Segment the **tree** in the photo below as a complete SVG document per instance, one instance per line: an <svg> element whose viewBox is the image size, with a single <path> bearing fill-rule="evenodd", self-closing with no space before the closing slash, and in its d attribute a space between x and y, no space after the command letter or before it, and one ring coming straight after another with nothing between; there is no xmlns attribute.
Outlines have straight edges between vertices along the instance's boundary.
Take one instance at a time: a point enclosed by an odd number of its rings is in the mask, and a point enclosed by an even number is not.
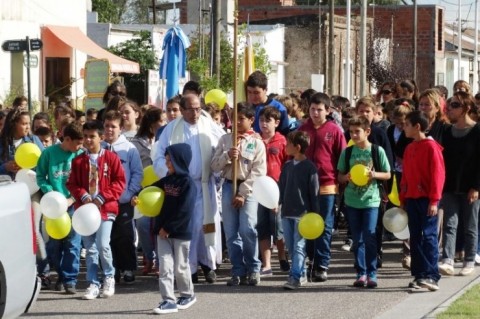
<svg viewBox="0 0 480 319"><path fill-rule="evenodd" d="M152 23L149 18L149 11L148 7L152 4L152 0L130 0L125 4L126 8L123 14L121 19L122 23L133 24L145 24ZM155 1L158 3L159 1Z"/></svg>
<svg viewBox="0 0 480 319"><path fill-rule="evenodd" d="M140 31L134 33L134 38L108 48L109 51L118 56L139 63L140 67L140 74L127 74L129 73L122 74L127 90L129 97L130 97L140 103L144 103L146 99L145 94L144 94L147 81L148 70L153 69L158 69L158 61L151 40L151 35L149 31Z"/></svg>
<svg viewBox="0 0 480 319"><path fill-rule="evenodd" d="M381 38L377 35L370 35L369 44L367 51L367 81L378 87L380 85L385 82L390 81L398 82L405 79L412 78L413 70L411 66L412 57L411 52L407 49L396 48L394 49L391 44L391 39Z"/></svg>
<svg viewBox="0 0 480 319"><path fill-rule="evenodd" d="M122 6L118 5L116 1L108 0L92 0L92 11L97 12L98 16L98 22L103 23L110 23L119 24L122 11Z"/></svg>
<svg viewBox="0 0 480 319"><path fill-rule="evenodd" d="M215 88L218 88L227 93L232 92L234 83L233 68L233 46L227 38L225 33L221 33L220 52L221 58L220 71L220 81L217 83L216 77L210 75L210 52L211 36L202 36L198 30L195 34L190 37L191 45L187 51L188 56L187 67L191 73L191 77L200 83L204 90L208 91ZM268 60L266 50L259 45L254 45L255 63L256 68L268 75L271 70L271 66ZM246 27L242 26L239 32L239 43L245 42L245 33ZM200 56L201 41L203 41L203 47L205 52L204 56ZM239 66L241 62L241 55L239 54L237 65Z"/></svg>

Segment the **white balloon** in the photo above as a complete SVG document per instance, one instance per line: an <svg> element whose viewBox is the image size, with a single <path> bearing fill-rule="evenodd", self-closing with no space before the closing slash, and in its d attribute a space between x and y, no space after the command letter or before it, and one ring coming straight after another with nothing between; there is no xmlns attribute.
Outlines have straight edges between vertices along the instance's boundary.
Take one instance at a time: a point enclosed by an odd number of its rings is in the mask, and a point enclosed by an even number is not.
<svg viewBox="0 0 480 319"><path fill-rule="evenodd" d="M82 236L89 236L95 233L99 229L101 222L101 215L99 210L97 206L93 203L89 203L81 206L74 212L72 219L72 226L76 232Z"/></svg>
<svg viewBox="0 0 480 319"><path fill-rule="evenodd" d="M257 200L260 204L268 208L272 209L278 207L279 195L279 191L278 184L271 177L267 176L262 176L255 179L252 188L252 194L253 198Z"/></svg>
<svg viewBox="0 0 480 319"><path fill-rule="evenodd" d="M405 229L399 232L395 233L393 233L395 237L396 237L401 240L405 240L410 238L409 226L408 228L408 225Z"/></svg>
<svg viewBox="0 0 480 319"><path fill-rule="evenodd" d="M138 219L142 217L143 216L138 209L136 205L134 208L134 212L133 219Z"/></svg>
<svg viewBox="0 0 480 319"><path fill-rule="evenodd" d="M408 216L406 212L402 209L398 207L388 209L384 214L383 219L383 224L385 228L392 233L398 233L402 231L407 227L408 223Z"/></svg>
<svg viewBox="0 0 480 319"><path fill-rule="evenodd" d="M66 212L68 208L68 204L67 200L65 196L59 192L55 191L51 191L46 194L41 198L40 203L41 210L44 215L49 218L54 219L58 218Z"/></svg>
<svg viewBox="0 0 480 319"><path fill-rule="evenodd" d="M36 178L36 172L32 170L26 169L21 169L16 173L15 180L18 182L22 182L26 184L29 190L31 196L35 193L40 189L37 183Z"/></svg>

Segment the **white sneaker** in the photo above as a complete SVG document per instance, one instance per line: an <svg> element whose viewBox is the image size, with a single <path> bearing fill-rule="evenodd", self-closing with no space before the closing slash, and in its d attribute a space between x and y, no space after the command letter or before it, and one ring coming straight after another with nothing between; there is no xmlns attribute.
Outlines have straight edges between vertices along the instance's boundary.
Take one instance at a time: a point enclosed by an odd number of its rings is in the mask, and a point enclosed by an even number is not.
<svg viewBox="0 0 480 319"><path fill-rule="evenodd" d="M114 277L106 277L103 286L103 290L101 294L101 297L104 298L108 298L114 295L115 291L115 281Z"/></svg>
<svg viewBox="0 0 480 319"><path fill-rule="evenodd" d="M472 266L465 266L460 270L459 275L462 276L467 276L471 275L474 271L474 267Z"/></svg>
<svg viewBox="0 0 480 319"><path fill-rule="evenodd" d="M99 290L98 286L94 284L90 284L90 285L87 289L85 294L82 298L82 299L87 300L91 300L96 299L99 295Z"/></svg>
<svg viewBox="0 0 480 319"><path fill-rule="evenodd" d="M480 265L480 255L478 254L476 254L475 259L475 263L476 265Z"/></svg>
<svg viewBox="0 0 480 319"><path fill-rule="evenodd" d="M443 262L438 266L439 270L439 271L442 275L446 275L450 276L454 275L454 269L453 265L449 264L450 263Z"/></svg>

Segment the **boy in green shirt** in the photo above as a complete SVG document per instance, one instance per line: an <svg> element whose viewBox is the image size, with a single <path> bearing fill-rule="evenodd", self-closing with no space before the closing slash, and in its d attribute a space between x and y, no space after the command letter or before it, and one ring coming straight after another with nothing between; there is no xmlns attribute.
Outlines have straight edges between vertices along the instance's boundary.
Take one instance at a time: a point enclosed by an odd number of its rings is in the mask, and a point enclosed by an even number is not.
<svg viewBox="0 0 480 319"><path fill-rule="evenodd" d="M66 182L70 174L72 159L82 152L81 148L83 144L83 130L81 125L76 123L72 123L63 128L63 143L53 145L44 150L40 156L36 170L37 183L43 193L45 194L51 191L56 191L61 193L67 198L68 204L68 213L72 217L74 200L66 187ZM77 277L79 270L79 264L81 244L81 236L76 233L72 228L68 236L62 240L58 240L51 238L47 244L47 252L58 274L58 279L54 289L60 291L64 286L66 294L76 294L76 289Z"/></svg>
<svg viewBox="0 0 480 319"><path fill-rule="evenodd" d="M355 287L377 288L377 282L377 248L375 232L378 216L378 209L381 201L378 181L390 180L390 167L385 152L382 147L371 144L368 139L371 130L370 123L367 118L360 116L349 121L349 132L354 145L342 151L337 167L339 171L338 179L340 183L348 183L344 194L347 213L347 217L352 234L355 257L355 263L357 271L357 280L353 283ZM366 165L368 172L368 182L364 185L355 185L349 170L356 164ZM350 155L346 161L346 152Z"/></svg>

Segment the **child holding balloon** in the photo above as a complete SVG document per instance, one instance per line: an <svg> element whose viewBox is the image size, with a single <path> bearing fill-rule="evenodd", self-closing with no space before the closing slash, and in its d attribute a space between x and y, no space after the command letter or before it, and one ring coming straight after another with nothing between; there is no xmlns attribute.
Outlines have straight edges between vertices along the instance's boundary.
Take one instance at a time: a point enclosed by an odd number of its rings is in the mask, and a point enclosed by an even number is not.
<svg viewBox="0 0 480 319"><path fill-rule="evenodd" d="M438 243L437 224L438 204L441 198L445 179L445 166L442 152L443 148L434 140L426 137L425 132L428 128L428 118L419 111L414 111L406 115L404 130L406 137L415 139L406 148L403 163L403 173L400 190L400 199L403 207L405 207L408 215L408 225L410 233L411 273L414 279L408 286L416 289L421 288L426 288L431 291L439 290L438 283L440 276L438 266Z"/></svg>
<svg viewBox="0 0 480 319"><path fill-rule="evenodd" d="M190 145L185 143L177 143L167 147L165 158L168 174L151 185L163 189L165 195L159 215L155 217L155 224L152 232L157 238L157 245L159 264L159 286L162 300L157 307L152 310L156 314L164 314L176 312L189 308L196 302L189 262L189 253L192 236L192 226L190 222L195 209L196 186L189 172L189 165L192 159L192 151ZM130 202L134 206L142 202L142 193L138 197L134 196ZM179 299L175 298L174 285L175 279L180 295Z"/></svg>
<svg viewBox="0 0 480 319"><path fill-rule="evenodd" d="M20 109L15 109L8 113L5 119L5 124L0 134L0 175L9 175L13 179L18 170L22 168L30 169L36 166L36 164L29 167L21 167L22 164L14 160L15 153L20 146L25 143L34 143L42 152L44 148L43 144L37 136L31 135L30 128L30 115L28 111L23 111ZM16 155L21 155L22 159L25 157L21 154Z"/></svg>
<svg viewBox="0 0 480 319"><path fill-rule="evenodd" d="M118 200L125 186L125 174L119 158L115 153L101 148L101 137L103 133L103 127L96 121L90 121L83 125L84 146L87 151L73 160L71 173L67 183L67 188L75 199L76 210L84 204L93 203L98 207L102 220L98 229L88 236L82 236L82 240L87 253L86 258L87 273L86 278L89 284L83 299L92 300L100 296L100 282L98 278L99 258L101 261L104 278L102 297L110 297L114 295L115 289L114 270L110 245L110 236L113 222L119 211Z"/></svg>
<svg viewBox="0 0 480 319"><path fill-rule="evenodd" d="M288 134L286 148L287 155L293 156L293 159L285 163L281 173L279 182L281 211L284 237L286 245L292 261L288 279L283 288L289 290L294 290L301 286L307 280L305 272L306 241L300 233L299 228L300 217L307 212L313 212L318 214L320 210L319 193L319 185L317 169L314 163L306 158L305 152L309 144L309 137L308 133L301 131L295 131Z"/></svg>
<svg viewBox="0 0 480 319"><path fill-rule="evenodd" d="M37 183L43 193L46 194L52 191L59 192L64 195L67 200L67 211L71 217L73 213L73 204L74 200L66 186L66 183L71 172L71 163L74 158L82 152L80 149L83 142L83 134L82 127L78 124L71 123L64 128L64 138L62 143L53 145L44 150L39 159L36 171ZM64 239L59 240L51 238L47 244L47 251L57 272L59 277L55 286L55 290L62 290L62 284L67 294L76 294L76 289L77 277L79 272L81 237L72 229Z"/></svg>
<svg viewBox="0 0 480 319"><path fill-rule="evenodd" d="M349 224L353 239L353 243L357 273L353 286L358 287L377 288L377 247L375 231L377 223L379 206L381 201L378 181L387 180L391 178L390 167L386 154L382 147L371 144L367 139L371 131L369 120L364 115L349 120L349 133L354 145L342 151L337 167L339 171L338 179L340 183L348 183L344 193L346 208ZM349 161L346 164L346 152L350 149L351 153Z"/></svg>

